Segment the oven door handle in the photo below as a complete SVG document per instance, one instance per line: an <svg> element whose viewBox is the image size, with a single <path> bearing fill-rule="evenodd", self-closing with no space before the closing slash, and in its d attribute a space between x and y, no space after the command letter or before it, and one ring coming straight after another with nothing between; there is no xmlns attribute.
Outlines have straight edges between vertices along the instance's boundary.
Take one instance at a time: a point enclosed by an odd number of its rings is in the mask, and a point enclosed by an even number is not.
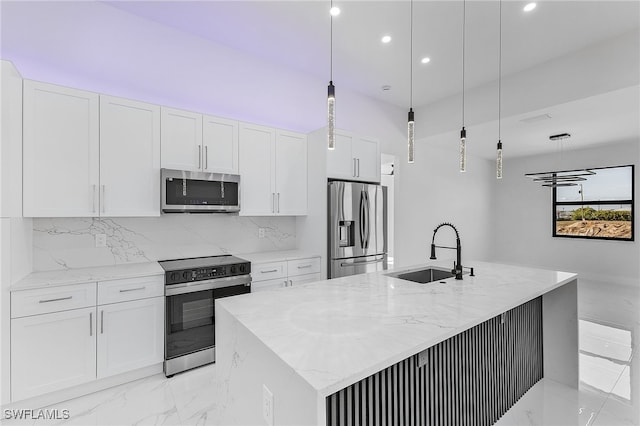
<svg viewBox="0 0 640 426"><path fill-rule="evenodd" d="M170 296L195 292L220 288L243 285L250 286L252 281L251 275L247 274L245 275L237 276L207 280L168 285L165 286L165 295Z"/></svg>

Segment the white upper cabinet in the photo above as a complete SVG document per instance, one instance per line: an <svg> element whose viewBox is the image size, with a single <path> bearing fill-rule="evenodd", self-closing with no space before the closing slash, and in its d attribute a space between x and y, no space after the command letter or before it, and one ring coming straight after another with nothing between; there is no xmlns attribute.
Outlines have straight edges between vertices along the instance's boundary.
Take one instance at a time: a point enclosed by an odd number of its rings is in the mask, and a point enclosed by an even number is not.
<svg viewBox="0 0 640 426"><path fill-rule="evenodd" d="M246 123L240 123L240 168L241 182L240 186L241 196L241 207L240 214L246 216L260 216L276 214L275 206L274 175L274 157L275 129Z"/></svg>
<svg viewBox="0 0 640 426"><path fill-rule="evenodd" d="M238 174L239 169L238 134L238 121L196 113L188 111L162 107L161 143L162 147L162 167L170 169L234 174Z"/></svg>
<svg viewBox="0 0 640 426"><path fill-rule="evenodd" d="M327 176L333 178L353 180L355 176L355 161L352 155L352 147L354 136L347 132L335 130L335 148L332 150L327 150Z"/></svg>
<svg viewBox="0 0 640 426"><path fill-rule="evenodd" d="M203 149L202 144L203 138L202 115L197 113L164 107L161 107L161 132L162 168L196 171L202 170L203 164Z"/></svg>
<svg viewBox="0 0 640 426"><path fill-rule="evenodd" d="M376 139L359 136L343 131L336 131L336 141L334 150L328 150L327 157L327 176L330 178L342 179L355 181L376 182L380 182L380 150L379 143Z"/></svg>
<svg viewBox="0 0 640 426"><path fill-rule="evenodd" d="M100 99L100 215L109 217L120 216L160 216L160 106L102 95Z"/></svg>
<svg viewBox="0 0 640 426"><path fill-rule="evenodd" d="M49 84L25 80L24 85L24 217L73 217L158 216L160 212L159 200L160 132L160 111L158 106Z"/></svg>
<svg viewBox="0 0 640 426"><path fill-rule="evenodd" d="M307 140L306 135L281 130L277 130L276 134L275 153L275 175L276 213L283 215L307 215Z"/></svg>
<svg viewBox="0 0 640 426"><path fill-rule="evenodd" d="M381 164L381 157L379 143L376 139L361 137L354 138L352 148L352 154L356 161L356 179L358 180L370 182L380 182Z"/></svg>
<svg viewBox="0 0 640 426"><path fill-rule="evenodd" d="M99 171L98 157L99 145L99 94L28 80L24 80L23 165L24 191L23 195L24 217L80 217L97 216L99 211L98 201Z"/></svg>
<svg viewBox="0 0 640 426"><path fill-rule="evenodd" d="M238 121L211 116L203 115L203 157L202 170L206 172L212 172L230 174L239 174Z"/></svg>
<svg viewBox="0 0 640 426"><path fill-rule="evenodd" d="M240 123L240 132L241 215L249 216L296 215L307 215L307 140L306 135L245 123Z"/></svg>

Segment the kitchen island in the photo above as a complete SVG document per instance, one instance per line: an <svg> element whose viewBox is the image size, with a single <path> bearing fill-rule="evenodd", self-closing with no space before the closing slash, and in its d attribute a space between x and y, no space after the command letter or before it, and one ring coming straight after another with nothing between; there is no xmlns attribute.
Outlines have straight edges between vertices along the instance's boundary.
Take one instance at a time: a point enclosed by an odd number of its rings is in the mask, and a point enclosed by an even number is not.
<svg viewBox="0 0 640 426"><path fill-rule="evenodd" d="M388 276L389 271L340 278L216 301L216 373L224 384L222 425L270 424L269 419L276 425L399 424L462 424L471 419L479 425L479 416L486 417L486 425L495 421L530 387L543 377L578 388L577 274L480 262L470 262L475 268L475 277L465 275L463 280L447 279L425 284L420 284ZM451 266L438 261L428 265Z"/></svg>

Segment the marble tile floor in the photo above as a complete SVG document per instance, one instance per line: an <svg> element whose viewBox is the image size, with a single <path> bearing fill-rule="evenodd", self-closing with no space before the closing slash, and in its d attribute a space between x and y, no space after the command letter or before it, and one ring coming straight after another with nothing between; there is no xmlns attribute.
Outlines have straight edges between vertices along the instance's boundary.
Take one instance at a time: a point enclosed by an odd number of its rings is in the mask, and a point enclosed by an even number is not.
<svg viewBox="0 0 640 426"><path fill-rule="evenodd" d="M640 340L640 288L605 286L597 283L581 282L579 286L580 374L580 388L577 390L543 379L497 422L498 426L538 425L543 426L597 426L640 425L640 374L637 353ZM158 375L68 401L46 408L50 410L69 410L69 420L1 420L2 425L87 425L221 425L218 420L224 403L221 399L223 383L216 378L214 364L176 375L170 379Z"/></svg>

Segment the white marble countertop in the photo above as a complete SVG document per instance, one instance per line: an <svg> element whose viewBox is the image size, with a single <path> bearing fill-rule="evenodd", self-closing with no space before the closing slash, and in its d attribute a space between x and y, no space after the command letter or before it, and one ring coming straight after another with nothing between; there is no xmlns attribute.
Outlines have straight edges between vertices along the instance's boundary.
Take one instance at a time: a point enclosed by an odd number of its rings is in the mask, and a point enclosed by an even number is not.
<svg viewBox="0 0 640 426"><path fill-rule="evenodd" d="M10 291L15 291L73 284L103 281L126 278L132 278L164 274L164 271L157 262L145 262L143 263L134 263L95 267L33 272L21 280L10 286Z"/></svg>
<svg viewBox="0 0 640 426"><path fill-rule="evenodd" d="M461 282L451 278L442 283L419 284L387 276L391 272L419 268L424 266L351 276L218 300L217 305L226 310L322 395L326 396L501 313L548 292L577 278L577 274L480 262L468 262L475 267L475 278L466 274ZM435 261L428 264L450 268L450 264Z"/></svg>
<svg viewBox="0 0 640 426"><path fill-rule="evenodd" d="M295 260L321 256L319 254L298 250L286 250L282 251L276 251L253 253L244 253L236 254L237 257L243 258L253 263L262 263L279 261Z"/></svg>

